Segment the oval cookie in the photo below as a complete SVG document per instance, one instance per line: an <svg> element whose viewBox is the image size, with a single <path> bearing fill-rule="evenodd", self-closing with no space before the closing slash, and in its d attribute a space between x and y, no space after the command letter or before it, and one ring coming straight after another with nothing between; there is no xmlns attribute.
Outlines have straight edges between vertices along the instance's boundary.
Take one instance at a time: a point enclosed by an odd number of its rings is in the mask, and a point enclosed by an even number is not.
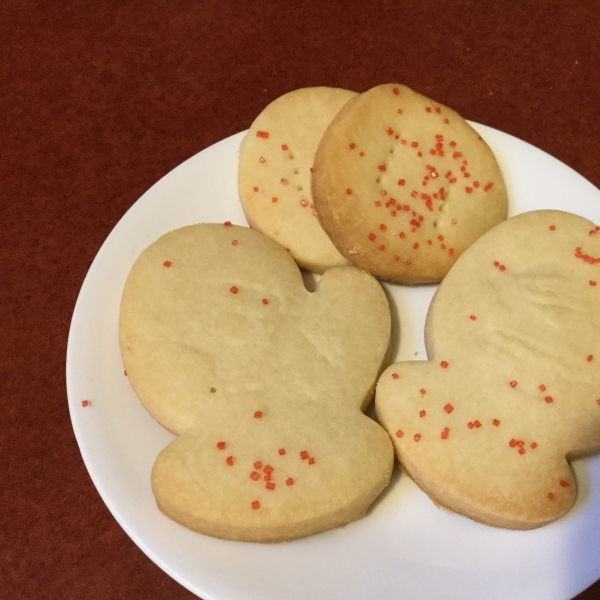
<svg viewBox="0 0 600 600"><path fill-rule="evenodd" d="M567 512L576 498L576 482L567 460L600 450L600 242L599 227L578 216L550 210L525 213L507 220L483 236L458 261L440 285L428 313L425 330L428 362L404 362L388 367L377 385L376 406L378 417L391 436L402 467L436 503L481 522L505 528L530 529L551 522Z"/></svg>
<svg viewBox="0 0 600 600"><path fill-rule="evenodd" d="M332 267L347 264L323 230L317 219L311 192L310 178L315 153L321 137L335 115L356 93L342 89L323 87L297 89L280 97L267 106L252 124L241 145L238 172L239 194L243 209L250 226L266 234L288 249L299 265L309 270L320 273Z"/></svg>
<svg viewBox="0 0 600 600"><path fill-rule="evenodd" d="M353 264L383 278L403 283L419 283L440 281L464 250L485 232L505 218L507 203L505 188L500 170L492 151L475 130L454 111L399 84L388 84L375 87L354 99L339 112L324 135L317 151L312 182L312 191L321 224L339 251Z"/></svg>
<svg viewBox="0 0 600 600"><path fill-rule="evenodd" d="M159 454L152 472L152 489L161 512L187 527L215 537L262 542L283 541L335 527L362 516L388 482L393 463L393 449L386 431L362 412L370 401L387 350L390 333L390 315L386 297L375 278L350 266L332 268L322 278L314 294L307 291L296 263L280 245L257 231L232 225L202 224L169 232L144 251L135 263L125 285L120 310L120 345L127 376L142 404L158 422L179 437Z"/></svg>

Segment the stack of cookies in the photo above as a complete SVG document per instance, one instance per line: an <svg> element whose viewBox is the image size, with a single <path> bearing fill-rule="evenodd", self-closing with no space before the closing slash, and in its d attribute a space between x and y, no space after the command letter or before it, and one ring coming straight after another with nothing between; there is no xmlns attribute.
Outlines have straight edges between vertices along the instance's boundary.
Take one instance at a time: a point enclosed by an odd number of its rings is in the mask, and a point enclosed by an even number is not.
<svg viewBox="0 0 600 600"><path fill-rule="evenodd" d="M178 436L156 459L151 484L159 508L172 519L197 532L229 539L264 542L285 541L336 527L361 517L389 482L395 454L402 468L437 504L489 525L526 530L561 517L573 505L577 486L567 460L600 450L600 325L596 309L600 284L600 228L580 217L556 211L538 211L507 219L507 192L497 160L482 137L454 111L399 84L383 84L363 93L324 87L300 89L276 99L257 117L241 144L238 173L239 195L250 229L226 223L194 225L166 234L141 254L126 282L121 305L120 344L126 371L139 400L159 423ZM441 282L428 314L425 331L428 360L388 365L391 319L387 298L377 278L400 284ZM323 275L314 294L305 290L300 267ZM363 414L374 396L379 424Z"/></svg>

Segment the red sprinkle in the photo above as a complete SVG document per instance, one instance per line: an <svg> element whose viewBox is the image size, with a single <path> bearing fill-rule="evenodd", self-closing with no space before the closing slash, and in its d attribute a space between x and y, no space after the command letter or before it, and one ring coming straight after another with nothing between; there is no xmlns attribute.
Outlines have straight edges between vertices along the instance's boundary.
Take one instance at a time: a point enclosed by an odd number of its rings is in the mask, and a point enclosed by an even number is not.
<svg viewBox="0 0 600 600"><path fill-rule="evenodd" d="M82 400L81 403L82 407L87 407L90 403L90 401L88 400Z"/></svg>
<svg viewBox="0 0 600 600"><path fill-rule="evenodd" d="M500 425L500 421L499 420L495 418L494 420L493 418L492 424L497 427L498 426Z"/></svg>
<svg viewBox="0 0 600 600"><path fill-rule="evenodd" d="M237 294L239 290L238 289L236 286L232 286L230 289L230 292L234 294Z"/></svg>
<svg viewBox="0 0 600 600"><path fill-rule="evenodd" d="M260 189L256 186L254 186L253 189L254 192L258 192L259 190Z"/></svg>
<svg viewBox="0 0 600 600"><path fill-rule="evenodd" d="M290 486L294 484L294 479L290 477L286 481L286 485Z"/></svg>
<svg viewBox="0 0 600 600"><path fill-rule="evenodd" d="M226 460L226 464L230 466L233 466L234 460L233 456L228 456Z"/></svg>
<svg viewBox="0 0 600 600"><path fill-rule="evenodd" d="M532 442L530 445L530 446L532 449L536 449L538 446L539 445L535 442Z"/></svg>
<svg viewBox="0 0 600 600"><path fill-rule="evenodd" d="M447 439L450 431L448 427L445 427L443 431L441 433L441 438L443 439Z"/></svg>
<svg viewBox="0 0 600 600"><path fill-rule="evenodd" d="M553 496L555 495L551 492L547 494L547 498L550 500L553 500L555 496Z"/></svg>
<svg viewBox="0 0 600 600"><path fill-rule="evenodd" d="M265 486L266 489L270 490L274 490L275 488L275 484L271 482L267 482Z"/></svg>
<svg viewBox="0 0 600 600"><path fill-rule="evenodd" d="M376 235L373 233L371 233L368 235L368 239L372 241L374 241L376 239Z"/></svg>
<svg viewBox="0 0 600 600"><path fill-rule="evenodd" d="M269 304L269 303L268 299L264 298L263 300L262 298L262 303L265 305Z"/></svg>
<svg viewBox="0 0 600 600"><path fill-rule="evenodd" d="M227 444L223 441L221 441L216 444L217 448L221 450L225 449L226 445Z"/></svg>
<svg viewBox="0 0 600 600"><path fill-rule="evenodd" d="M300 452L300 456L302 460L305 460L309 458L309 453L305 450L304 450Z"/></svg>
<svg viewBox="0 0 600 600"><path fill-rule="evenodd" d="M346 194L349 195L353 194L352 193L352 190L349 188L346 189Z"/></svg>
<svg viewBox="0 0 600 600"><path fill-rule="evenodd" d="M421 416L419 417L423 417L426 416L426 412L425 410L421 410L419 414Z"/></svg>
<svg viewBox="0 0 600 600"><path fill-rule="evenodd" d="M315 463L315 459L312 457L311 456L308 460L308 464L311 465Z"/></svg>
<svg viewBox="0 0 600 600"><path fill-rule="evenodd" d="M517 385L518 384L517 381L513 380L510 382L510 386L513 388L515 388Z"/></svg>
<svg viewBox="0 0 600 600"><path fill-rule="evenodd" d="M288 149L288 148L287 144L283 144L281 147L283 151L287 151Z"/></svg>
<svg viewBox="0 0 600 600"><path fill-rule="evenodd" d="M254 480L255 481L257 481L260 477L259 473L255 471L254 471L250 474L250 478Z"/></svg>
<svg viewBox="0 0 600 600"><path fill-rule="evenodd" d="M560 485L565 488L569 486L569 483L566 481L562 479L560 481Z"/></svg>
<svg viewBox="0 0 600 600"><path fill-rule="evenodd" d="M356 144L354 143L350 143L349 146L350 149L354 149L356 146Z"/></svg>
<svg viewBox="0 0 600 600"><path fill-rule="evenodd" d="M392 378L397 379L399 378L399 375L398 374L394 372L393 374L392 372Z"/></svg>
<svg viewBox="0 0 600 600"><path fill-rule="evenodd" d="M256 500L251 503L251 506L254 511L260 507L260 504L258 500Z"/></svg>
<svg viewBox="0 0 600 600"><path fill-rule="evenodd" d="M168 268L169 267L173 264L168 260L164 262L163 265Z"/></svg>
<svg viewBox="0 0 600 600"><path fill-rule="evenodd" d="M262 469L262 462L260 461L258 461L253 464L254 468L258 470L261 469Z"/></svg>
<svg viewBox="0 0 600 600"><path fill-rule="evenodd" d="M479 420L475 420L474 423L474 425L476 428L480 428L481 426L481 424Z"/></svg>
<svg viewBox="0 0 600 600"><path fill-rule="evenodd" d="M377 167L380 172L385 172L386 170L386 166L384 165L380 165Z"/></svg>
<svg viewBox="0 0 600 600"><path fill-rule="evenodd" d="M232 245L234 245L234 246L238 244L238 241L236 240L232 240Z"/></svg>
<svg viewBox="0 0 600 600"><path fill-rule="evenodd" d="M589 283L589 285L594 287L595 285L596 287L597 283L598 282L590 280Z"/></svg>
<svg viewBox="0 0 600 600"><path fill-rule="evenodd" d="M591 362L593 359L593 355L589 355L587 358L587 362Z"/></svg>
<svg viewBox="0 0 600 600"><path fill-rule="evenodd" d="M549 225L549 228L552 232L553 231L557 228L556 227L555 225L551 225L550 227Z"/></svg>
<svg viewBox="0 0 600 600"><path fill-rule="evenodd" d="M449 403L444 406L444 410L449 414L454 410L454 407L450 404Z"/></svg>
<svg viewBox="0 0 600 600"><path fill-rule="evenodd" d="M421 438L421 434L418 433L414 435L414 441L418 442Z"/></svg>
<svg viewBox="0 0 600 600"><path fill-rule="evenodd" d="M263 470L266 475L270 475L273 471L274 470L272 466L268 465L266 465L263 469Z"/></svg>
<svg viewBox="0 0 600 600"><path fill-rule="evenodd" d="M257 419L262 418L263 414L262 411L256 411L253 416Z"/></svg>
<svg viewBox="0 0 600 600"><path fill-rule="evenodd" d="M468 422L467 426L468 426L469 429L471 429L475 426L473 422Z"/></svg>
<svg viewBox="0 0 600 600"><path fill-rule="evenodd" d="M474 319L475 321L477 317L474 315L470 315L470 317L469 318L474 321Z"/></svg>
<svg viewBox="0 0 600 600"><path fill-rule="evenodd" d="M424 395L426 392L426 391L423 387L421 390L420 388L420 393Z"/></svg>
<svg viewBox="0 0 600 600"><path fill-rule="evenodd" d="M547 403L552 403L553 401L553 397L551 396L545 396L545 398L544 398Z"/></svg>
<svg viewBox="0 0 600 600"><path fill-rule="evenodd" d="M258 137L265 138L265 139L269 137L269 133L264 131L257 131L256 136Z"/></svg>
<svg viewBox="0 0 600 600"><path fill-rule="evenodd" d="M397 430L395 435L397 436L395 437L401 438L404 434L402 430Z"/></svg>
<svg viewBox="0 0 600 600"><path fill-rule="evenodd" d="M545 385L543 384L542 383L539 387L539 389L543 392L547 389Z"/></svg>
<svg viewBox="0 0 600 600"><path fill-rule="evenodd" d="M445 361L441 361L441 363L440 364L442 368L446 368L448 367L448 363Z"/></svg>
<svg viewBox="0 0 600 600"><path fill-rule="evenodd" d="M284 455L286 454L286 450L284 448L280 448L278 451L279 455Z"/></svg>

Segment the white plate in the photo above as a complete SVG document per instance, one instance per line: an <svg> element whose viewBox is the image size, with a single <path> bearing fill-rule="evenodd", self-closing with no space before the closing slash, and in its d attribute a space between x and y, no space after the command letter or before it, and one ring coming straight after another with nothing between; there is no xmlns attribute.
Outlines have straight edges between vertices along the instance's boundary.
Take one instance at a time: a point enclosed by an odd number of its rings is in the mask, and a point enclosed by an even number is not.
<svg viewBox="0 0 600 600"><path fill-rule="evenodd" d="M534 531L518 532L491 528L436 508L411 480L395 472L391 485L363 519L336 530L285 544L265 545L220 540L193 533L164 517L157 509L150 488L150 470L158 452L173 439L141 408L124 375L118 347L118 309L125 278L140 252L163 233L189 223L230 221L246 224L237 196L236 173L240 133L204 150L169 173L140 198L115 227L97 255L84 282L74 312L67 350L67 383L70 413L78 444L91 477L106 505L134 542L168 574L205 600L351 600L408 598L412 600L475 599L546 600L571 598L600 577L600 456L574 463L580 493L575 507L559 521ZM600 191L565 165L541 151L513 137L484 126L474 125L496 153L508 186L511 214L539 208L564 209L600 223ZM427 308L436 286L405 287L387 284L402 325L402 339L395 356L399 359L425 358L423 327ZM81 402L86 398L92 403L83 409Z"/></svg>

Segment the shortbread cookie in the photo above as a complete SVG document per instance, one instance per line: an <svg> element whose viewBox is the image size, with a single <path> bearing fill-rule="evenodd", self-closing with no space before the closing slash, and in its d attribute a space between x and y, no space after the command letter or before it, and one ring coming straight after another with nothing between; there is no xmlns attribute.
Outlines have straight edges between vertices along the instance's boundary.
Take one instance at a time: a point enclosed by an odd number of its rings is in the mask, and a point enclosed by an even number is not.
<svg viewBox="0 0 600 600"><path fill-rule="evenodd" d="M335 115L356 93L342 89L322 87L300 89L288 93L269 104L253 123L241 144L238 174L239 193L243 209L250 226L263 232L287 248L300 266L320 274L331 267L348 264L331 242L318 222L311 192L311 174L315 152L321 137Z"/></svg>
<svg viewBox="0 0 600 600"><path fill-rule="evenodd" d="M505 188L500 170L492 151L475 130L454 111L401 85L387 84L371 89L350 102L339 112L322 138L315 160L312 190L320 222L339 251L353 264L383 278L403 283L435 282L441 280L464 250L485 232L505 218L507 203Z"/></svg>
<svg viewBox="0 0 600 600"><path fill-rule="evenodd" d="M529 529L551 522L567 512L576 498L576 483L568 460L600 450L600 232L589 220L563 212L546 210L520 214L495 227L467 250L441 283L429 311L424 332L429 362L404 362L393 365L383 373L377 387L376 413L392 438L402 467L436 503L483 523L506 528Z"/></svg>
<svg viewBox="0 0 600 600"><path fill-rule="evenodd" d="M152 472L152 488L161 512L187 527L208 535L229 539L268 542L288 540L331 528L361 517L388 482L393 463L393 447L385 430L362 413L370 401L389 344L390 314L385 292L373 277L350 266L332 268L322 278L314 294L307 291L296 263L280 245L257 231L227 223L189 226L167 234L147 248L134 264L123 291L120 318L120 344L126 373L142 404L159 423L179 437L159 454Z"/></svg>

